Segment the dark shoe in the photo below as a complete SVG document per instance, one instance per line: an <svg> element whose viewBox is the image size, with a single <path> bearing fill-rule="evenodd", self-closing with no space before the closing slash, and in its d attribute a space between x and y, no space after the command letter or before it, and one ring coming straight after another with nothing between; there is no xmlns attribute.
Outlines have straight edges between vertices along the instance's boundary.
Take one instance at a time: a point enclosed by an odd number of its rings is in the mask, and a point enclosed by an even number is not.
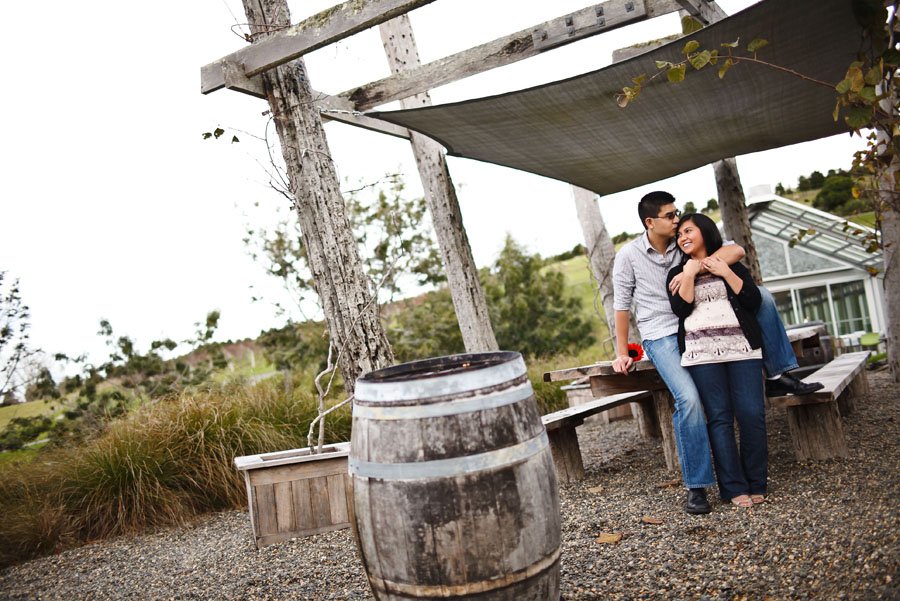
<svg viewBox="0 0 900 601"><path fill-rule="evenodd" d="M711 508L708 502L705 489L701 488L697 488L693 489L688 489L687 498L685 505L686 512L690 514L705 514L710 512Z"/></svg>
<svg viewBox="0 0 900 601"><path fill-rule="evenodd" d="M811 393L821 389L824 385L818 382L810 383L803 382L789 373L785 373L775 380L766 380L766 396L771 397L775 397L789 395L803 395Z"/></svg>

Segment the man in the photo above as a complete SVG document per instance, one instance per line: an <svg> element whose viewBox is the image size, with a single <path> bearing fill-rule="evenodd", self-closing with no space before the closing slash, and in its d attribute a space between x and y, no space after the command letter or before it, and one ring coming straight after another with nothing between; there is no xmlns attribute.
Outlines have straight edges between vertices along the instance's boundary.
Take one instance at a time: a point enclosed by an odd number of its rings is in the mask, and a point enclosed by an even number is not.
<svg viewBox="0 0 900 601"><path fill-rule="evenodd" d="M633 363L627 352L630 309L634 300L636 318L644 350L674 397L673 427L685 485L688 490L685 508L688 513L701 514L711 511L704 488L715 484L705 419L698 391L687 370L680 365L681 357L677 341L678 319L672 311L666 292L666 278L670 269L681 261L682 255L673 239L680 219L674 197L667 192L658 191L644 195L639 204L638 211L645 230L644 234L621 249L616 255L613 276L617 357L612 364L615 371L627 375ZM759 288L764 299L756 318L763 333L764 364L767 373L766 394L772 396L791 394L807 394L821 388L822 384L807 384L786 372L799 367L771 295L765 288ZM713 255L733 265L744 257L744 250L734 243L727 243ZM672 294L676 293L681 278L672 281Z"/></svg>

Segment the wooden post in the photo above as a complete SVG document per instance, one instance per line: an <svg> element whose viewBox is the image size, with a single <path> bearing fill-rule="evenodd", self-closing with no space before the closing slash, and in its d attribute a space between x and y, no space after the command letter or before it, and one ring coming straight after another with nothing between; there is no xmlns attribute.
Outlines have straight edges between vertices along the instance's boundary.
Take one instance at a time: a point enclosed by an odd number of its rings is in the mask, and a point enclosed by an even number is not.
<svg viewBox="0 0 900 601"><path fill-rule="evenodd" d="M410 139L441 252L447 278L465 348L469 353L499 350L490 321L486 302L463 223L459 206L442 147L432 139L410 131ZM390 64L391 72L395 74L417 67L420 63L411 25L406 14L379 25L385 51ZM402 100L401 105L404 109L431 105L430 94L424 92Z"/></svg>
<svg viewBox="0 0 900 601"><path fill-rule="evenodd" d="M762 285L763 280L754 243L752 239L747 208L745 202L745 198L735 160L734 158L726 158L714 163L714 168L718 193L720 210L727 237L744 248L746 254L743 261L749 269L754 280L758 285Z"/></svg>
<svg viewBox="0 0 900 601"><path fill-rule="evenodd" d="M585 240L591 271L595 279L606 319L609 333L615 345L615 327L614 322L612 270L615 256L615 249L599 208L596 194L588 190L573 185L572 189L577 213ZM634 315L631 313L629 327L629 342L641 342Z"/></svg>
<svg viewBox="0 0 900 601"><path fill-rule="evenodd" d="M662 446L667 467L670 471L680 471L680 466L675 438L672 418L674 411L674 400L668 389L652 391L653 398L659 425L661 432Z"/></svg>
<svg viewBox="0 0 900 601"><path fill-rule="evenodd" d="M341 351L338 361L348 394L354 390L355 381L361 373L393 364L393 355L377 312L377 305L372 297L346 213L345 206L319 114L314 105L304 61L298 59L262 73L264 87L278 133L311 272L333 343ZM246 16L254 34L290 25L290 15L286 0L243 0Z"/></svg>
<svg viewBox="0 0 900 601"><path fill-rule="evenodd" d="M792 434L793 445L797 458L801 460L819 460L846 456L848 452L842 429L837 402L828 402L807 405L791 406L786 407L789 426Z"/></svg>

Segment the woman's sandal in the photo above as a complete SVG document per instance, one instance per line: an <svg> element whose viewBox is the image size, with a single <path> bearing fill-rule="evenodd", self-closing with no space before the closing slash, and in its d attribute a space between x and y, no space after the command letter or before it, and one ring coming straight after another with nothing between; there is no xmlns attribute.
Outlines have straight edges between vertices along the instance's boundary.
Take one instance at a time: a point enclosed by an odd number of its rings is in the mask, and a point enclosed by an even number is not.
<svg viewBox="0 0 900 601"><path fill-rule="evenodd" d="M754 495L750 495L750 500L751 500L753 504L761 504L765 502L765 496L761 494L752 494Z"/></svg>
<svg viewBox="0 0 900 601"><path fill-rule="evenodd" d="M753 503L752 499L747 495L740 495L731 499L731 503L736 506L742 508L748 508L752 507Z"/></svg>

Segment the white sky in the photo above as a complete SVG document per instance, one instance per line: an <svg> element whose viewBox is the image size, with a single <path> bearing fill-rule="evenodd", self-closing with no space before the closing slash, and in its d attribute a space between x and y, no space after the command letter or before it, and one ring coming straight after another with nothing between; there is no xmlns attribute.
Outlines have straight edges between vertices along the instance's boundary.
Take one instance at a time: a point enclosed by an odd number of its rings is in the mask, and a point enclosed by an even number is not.
<svg viewBox="0 0 900 601"><path fill-rule="evenodd" d="M245 19L240 0L215 0L89 3L52 0L42 13L54 17L40 20L26 2L6 6L6 31L0 42L6 61L0 213L0 267L21 280L22 292L32 311L32 342L49 352L90 353L95 362L103 359L105 349L96 334L101 316L110 320L117 333L134 337L142 349L159 336L186 339L211 308L222 310L218 339L242 339L283 323L269 303L251 303L253 293L285 302L280 286L247 256L243 241L245 221L269 221L285 200L268 188L263 144L252 137L264 131L266 102L224 89L204 97L199 93L200 67L245 45L229 28ZM477 265L492 263L507 231L531 250L546 256L568 250L582 240L568 184L509 169L450 157L449 164ZM422 60L426 62L587 6L585 0L439 0L410 14ZM607 65L613 49L675 33L680 26L674 14L595 37L431 91L435 104L494 94L553 81ZM352 186L401 170L412 194L422 194L408 142L333 122L325 127L340 176ZM860 140L843 136L737 158L745 190L758 184L796 185L797 177L817 169L848 168ZM334 94L389 74L376 28L307 56L307 66L314 89ZM635 203L650 189L668 189L682 202L692 200L701 207L717 193L711 166L654 184L603 198L600 203L610 234L639 230ZM333 0L291 2L294 23L337 2ZM239 134L241 144L201 139L201 134L218 126ZM749 0L719 0L729 15L753 3Z"/></svg>

